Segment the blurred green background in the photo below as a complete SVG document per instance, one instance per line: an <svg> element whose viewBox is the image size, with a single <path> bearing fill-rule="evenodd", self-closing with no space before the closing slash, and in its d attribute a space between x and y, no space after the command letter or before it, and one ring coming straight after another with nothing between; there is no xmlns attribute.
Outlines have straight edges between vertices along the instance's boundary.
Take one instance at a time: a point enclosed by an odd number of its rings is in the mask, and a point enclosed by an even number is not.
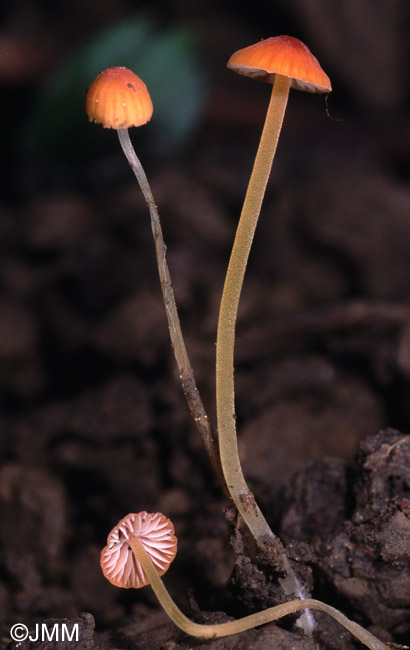
<svg viewBox="0 0 410 650"><path fill-rule="evenodd" d="M101 129L90 127L84 117L85 90L100 71L113 66L125 66L136 72L146 83L154 103L154 117L147 131L151 150L164 152L183 144L198 122L207 92L207 72L200 60L197 49L197 36L193 28L181 26L158 28L154 19L147 16L132 15L126 19L102 30L82 44L61 62L42 86L33 111L28 120L26 141L30 157L60 159L67 157L76 159L99 152L109 147L113 138L112 133L101 133ZM138 138L143 138L145 134L138 134Z"/></svg>

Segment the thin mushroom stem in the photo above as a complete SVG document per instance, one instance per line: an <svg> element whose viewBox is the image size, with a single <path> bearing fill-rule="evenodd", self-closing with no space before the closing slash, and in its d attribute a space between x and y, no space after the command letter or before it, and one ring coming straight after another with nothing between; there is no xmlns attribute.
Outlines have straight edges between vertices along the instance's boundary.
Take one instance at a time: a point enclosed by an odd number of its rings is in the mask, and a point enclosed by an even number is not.
<svg viewBox="0 0 410 650"><path fill-rule="evenodd" d="M138 182L150 212L152 230L160 280L172 346L177 364L184 394L191 414L201 437L202 442L223 489L228 495L220 462L217 441L202 402L196 383L185 345L181 328L171 279L166 259L166 247L164 240L158 212L147 177L140 161L136 154L129 137L128 129L118 129L118 136L123 151Z"/></svg>
<svg viewBox="0 0 410 650"><path fill-rule="evenodd" d="M249 255L282 124L289 92L289 78L277 75L272 90L271 98L258 150L256 156L237 229L225 280L220 307L217 335L216 356L216 391L218 435L222 467L230 494L244 520L253 534L257 542L266 535L269 528L264 517L256 505L245 481L239 457L235 421L234 384L234 350L236 321L240 296Z"/></svg>
<svg viewBox="0 0 410 650"><path fill-rule="evenodd" d="M201 639L214 639L234 635L264 624L278 620L285 616L308 608L318 610L326 613L335 619L367 647L373 650L389 650L387 646L359 625L346 617L338 610L320 601L312 599L298 600L293 600L244 617L240 619L219 624L199 624L192 621L181 611L172 598L166 588L150 558L140 541L137 537L132 537L127 541L136 558L140 563L146 577L149 581L163 609L176 625L187 634Z"/></svg>
<svg viewBox="0 0 410 650"><path fill-rule="evenodd" d="M216 394L219 447L222 467L230 495L261 550L266 546L266 540L275 538L276 544L280 543L272 532L245 481L239 457L235 419L234 374L234 354L235 330L239 301L248 259L262 203L281 129L289 93L290 81L286 76L276 75L266 118L237 229L224 285L219 314L216 353ZM301 588L283 550L283 559L285 577L280 580L283 591L288 595L303 597Z"/></svg>

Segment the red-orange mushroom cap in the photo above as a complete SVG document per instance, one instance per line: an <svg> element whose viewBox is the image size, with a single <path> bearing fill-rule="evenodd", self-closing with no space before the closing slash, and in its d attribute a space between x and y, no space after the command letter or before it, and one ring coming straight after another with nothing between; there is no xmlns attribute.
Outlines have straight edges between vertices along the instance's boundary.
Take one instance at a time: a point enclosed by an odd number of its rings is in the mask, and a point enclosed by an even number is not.
<svg viewBox="0 0 410 650"><path fill-rule="evenodd" d="M244 75L260 79L273 84L276 73L290 78L290 87L311 92L331 92L331 83L329 78L323 70L315 56L311 53L308 47L297 38L283 35L262 40L255 44L239 50L232 55L228 62L227 66L238 73Z"/></svg>
<svg viewBox="0 0 410 650"><path fill-rule="evenodd" d="M151 99L145 83L132 71L124 67L111 67L100 73L92 83L87 92L86 99L86 111L90 121L94 121L106 128L125 129L135 126L140 126L148 122L152 118L153 108Z"/></svg>
<svg viewBox="0 0 410 650"><path fill-rule="evenodd" d="M132 537L138 538L152 561L159 575L162 576L168 569L176 554L177 546L177 540L172 522L160 513L148 513L143 511L139 513L132 513L121 519L108 535L106 548L102 549L100 563L104 576L115 586L125 588L140 588L149 584L141 566L130 547L129 542Z"/></svg>

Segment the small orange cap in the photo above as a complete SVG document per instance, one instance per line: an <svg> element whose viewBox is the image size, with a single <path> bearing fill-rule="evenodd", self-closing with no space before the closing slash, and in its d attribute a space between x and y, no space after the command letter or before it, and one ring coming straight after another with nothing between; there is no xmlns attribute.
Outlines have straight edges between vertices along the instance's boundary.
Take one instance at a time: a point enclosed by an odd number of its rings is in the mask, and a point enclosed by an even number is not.
<svg viewBox="0 0 410 650"><path fill-rule="evenodd" d="M143 125L150 120L153 112L153 105L145 83L134 73L125 67L113 67L107 69L99 74L88 89L86 99L86 111L90 121L94 121L106 128L120 129Z"/></svg>
<svg viewBox="0 0 410 650"><path fill-rule="evenodd" d="M141 565L133 553L128 543L131 538L138 537L156 568L161 577L168 569L176 554L177 546L177 540L172 522L160 513L149 513L143 511L139 513L131 513L118 522L108 536L107 545L101 552L100 564L104 575L114 586L125 588L140 588L149 584L146 578Z"/></svg>
<svg viewBox="0 0 410 650"><path fill-rule="evenodd" d="M310 92L331 92L331 81L321 67L317 59L312 54L306 45L296 38L284 35L268 38L234 53L229 60L227 66L238 73L272 83L276 74L282 75L291 79L291 87Z"/></svg>

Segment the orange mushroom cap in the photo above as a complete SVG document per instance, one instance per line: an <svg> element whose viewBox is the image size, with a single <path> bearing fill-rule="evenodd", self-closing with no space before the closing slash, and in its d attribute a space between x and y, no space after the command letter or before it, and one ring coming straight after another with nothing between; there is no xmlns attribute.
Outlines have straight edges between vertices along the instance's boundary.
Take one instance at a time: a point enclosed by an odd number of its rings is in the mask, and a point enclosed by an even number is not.
<svg viewBox="0 0 410 650"><path fill-rule="evenodd" d="M106 128L121 129L126 129L132 126L140 126L150 121L153 111L153 105L145 83L132 71L124 67L111 67L100 73L95 79L87 91L86 102L86 111L90 121L94 121Z"/></svg>
<svg viewBox="0 0 410 650"><path fill-rule="evenodd" d="M160 577L167 571L176 554L177 546L177 540L172 522L159 512L153 514L143 511L139 513L132 513L121 519L108 535L107 545L101 552L100 564L104 575L114 586L125 588L140 588L149 584L142 569L141 565L133 553L128 543L133 536L138 537L156 568Z"/></svg>
<svg viewBox="0 0 410 650"><path fill-rule="evenodd" d="M293 37L283 35L268 38L234 53L229 60L227 66L238 73L244 75L260 79L273 84L275 75L279 74L291 78L290 87L311 92L331 92L331 81L321 67L318 61L303 42Z"/></svg>

